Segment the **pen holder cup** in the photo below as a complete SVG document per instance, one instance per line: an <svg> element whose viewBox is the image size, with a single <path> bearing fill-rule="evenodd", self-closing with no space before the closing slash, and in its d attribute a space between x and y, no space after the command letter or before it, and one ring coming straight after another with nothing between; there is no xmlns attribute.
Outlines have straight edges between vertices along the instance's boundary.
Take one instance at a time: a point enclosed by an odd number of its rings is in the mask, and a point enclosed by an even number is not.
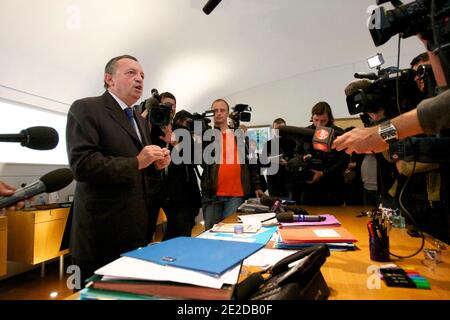
<svg viewBox="0 0 450 320"><path fill-rule="evenodd" d="M389 248L389 237L380 238L376 236L369 235L369 236L370 259L374 261L385 262L386 262L390 261Z"/></svg>

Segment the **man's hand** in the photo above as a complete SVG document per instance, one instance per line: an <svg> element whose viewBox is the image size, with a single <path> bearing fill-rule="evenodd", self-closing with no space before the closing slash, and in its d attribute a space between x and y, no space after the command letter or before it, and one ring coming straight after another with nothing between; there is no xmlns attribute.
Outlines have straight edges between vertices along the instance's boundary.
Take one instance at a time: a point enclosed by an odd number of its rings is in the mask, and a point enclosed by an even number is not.
<svg viewBox="0 0 450 320"><path fill-rule="evenodd" d="M16 189L13 187L5 183L0 181L0 196L10 196L14 193ZM24 207L24 202L22 201L15 204L16 205L7 208L7 210L13 210L20 209Z"/></svg>
<svg viewBox="0 0 450 320"><path fill-rule="evenodd" d="M141 151L136 158L137 158L138 162L138 169L141 170L147 167L154 162L160 160L164 159L164 154L163 149L156 145L148 145L150 146L145 146Z"/></svg>
<svg viewBox="0 0 450 320"><path fill-rule="evenodd" d="M255 193L257 198L261 198L264 194L264 193L261 189L257 189L256 191L255 189Z"/></svg>
<svg viewBox="0 0 450 320"><path fill-rule="evenodd" d="M288 161L282 158L281 158L279 162L279 165L284 166L286 166L288 163Z"/></svg>
<svg viewBox="0 0 450 320"><path fill-rule="evenodd" d="M367 128L356 128L336 138L333 143L332 148L333 148L339 151L344 150L348 155L354 152L359 153L367 153L372 151L376 153L381 152L388 149L388 144L379 136L378 131L378 126Z"/></svg>
<svg viewBox="0 0 450 320"><path fill-rule="evenodd" d="M165 158L155 161L155 166L157 170L161 170L166 168L170 163L171 162L170 151L166 148L162 148L163 153Z"/></svg>
<svg viewBox="0 0 450 320"><path fill-rule="evenodd" d="M322 171L319 171L311 169L314 173L314 175L312 179L307 181L304 181L309 184L313 184L319 181L323 176L324 175Z"/></svg>

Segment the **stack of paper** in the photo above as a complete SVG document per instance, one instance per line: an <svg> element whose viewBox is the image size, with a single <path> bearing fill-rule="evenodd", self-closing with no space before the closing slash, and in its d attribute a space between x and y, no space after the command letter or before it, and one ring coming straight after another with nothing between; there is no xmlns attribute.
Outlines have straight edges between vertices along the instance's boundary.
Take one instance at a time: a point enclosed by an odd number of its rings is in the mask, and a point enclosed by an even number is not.
<svg viewBox="0 0 450 320"><path fill-rule="evenodd" d="M95 271L95 274L103 277L91 280L90 288L84 292L85 298L94 298L96 294L99 299L108 298L120 298L122 292L124 300L130 294L135 294L137 299L142 295L156 298L195 299L232 299L233 287L237 282L239 275L242 261L249 256L264 247L264 244L226 241L184 237L179 237L125 253L118 259ZM103 295L97 294L99 290L104 290Z"/></svg>
<svg viewBox="0 0 450 320"><path fill-rule="evenodd" d="M357 240L348 230L341 226L307 226L309 227L286 228L279 228L279 237L275 245L276 248L291 249L301 249L312 245L323 244L327 244L330 250L354 250L355 246L354 244Z"/></svg>
<svg viewBox="0 0 450 320"><path fill-rule="evenodd" d="M235 266L239 264L246 258L263 247L263 244L253 243L235 242L186 237L179 237L125 253L122 256L134 258L152 262L162 265L172 266L187 270L192 270L218 277Z"/></svg>

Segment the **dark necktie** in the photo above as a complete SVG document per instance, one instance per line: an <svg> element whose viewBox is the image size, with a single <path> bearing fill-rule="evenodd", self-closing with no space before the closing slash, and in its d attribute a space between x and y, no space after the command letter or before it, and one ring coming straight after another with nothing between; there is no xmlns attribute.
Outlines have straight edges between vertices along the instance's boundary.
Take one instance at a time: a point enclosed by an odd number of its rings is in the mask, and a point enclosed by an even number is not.
<svg viewBox="0 0 450 320"><path fill-rule="evenodd" d="M127 117L131 125L135 130L136 128L136 126L134 121L133 120L133 108L128 107L124 109L126 110L125 111L127 115Z"/></svg>

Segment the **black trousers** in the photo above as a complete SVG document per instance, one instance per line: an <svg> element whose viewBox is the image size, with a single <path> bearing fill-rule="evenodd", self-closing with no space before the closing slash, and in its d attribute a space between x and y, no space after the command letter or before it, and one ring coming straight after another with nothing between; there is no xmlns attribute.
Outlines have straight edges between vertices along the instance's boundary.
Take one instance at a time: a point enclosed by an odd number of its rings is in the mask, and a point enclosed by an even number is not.
<svg viewBox="0 0 450 320"><path fill-rule="evenodd" d="M166 240L177 237L182 236L190 237L192 228L195 223L195 216L197 215L199 208L193 208L191 204L182 202L163 206L163 209L166 215L167 219L167 228L165 232L163 240Z"/></svg>
<svg viewBox="0 0 450 320"><path fill-rule="evenodd" d="M81 288L74 288L74 292L79 291L77 290L82 289L87 285L86 280L93 276L95 271L105 265L114 260L114 259L105 260L101 261L90 261L79 259L72 257L72 265L79 266L81 275L80 281Z"/></svg>

